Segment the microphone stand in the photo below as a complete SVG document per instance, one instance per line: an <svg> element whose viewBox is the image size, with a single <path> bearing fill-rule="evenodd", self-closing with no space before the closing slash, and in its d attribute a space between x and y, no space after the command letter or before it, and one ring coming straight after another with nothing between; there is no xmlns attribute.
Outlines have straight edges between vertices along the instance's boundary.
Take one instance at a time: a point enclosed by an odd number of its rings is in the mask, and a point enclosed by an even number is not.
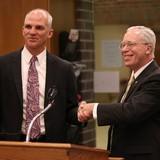
<svg viewBox="0 0 160 160"><path fill-rule="evenodd" d="M54 98L47 106L46 108L45 108L32 119L31 123L30 123L27 131L26 140L25 142L29 142L30 140L30 133L33 125L36 119L43 115L44 115L44 113L48 111L51 107L54 102Z"/></svg>

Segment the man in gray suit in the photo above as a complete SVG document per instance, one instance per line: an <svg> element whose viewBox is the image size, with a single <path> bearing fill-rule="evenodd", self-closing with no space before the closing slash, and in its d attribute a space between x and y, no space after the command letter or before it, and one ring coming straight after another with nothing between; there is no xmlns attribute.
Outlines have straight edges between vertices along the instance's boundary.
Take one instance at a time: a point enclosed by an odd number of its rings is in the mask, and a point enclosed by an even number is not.
<svg viewBox="0 0 160 160"><path fill-rule="evenodd" d="M25 43L23 48L19 50L0 57L0 140L9 140L24 141L27 133L26 129L27 115L26 117L27 107L27 89L28 73L30 62L31 57L35 56L37 60L35 64L38 73L39 85L39 90L38 94L40 111L41 111L46 107L48 103L47 94L49 90L52 86L56 86L58 92L53 105L48 112L46 112L44 116L41 117L39 126L40 130L39 136L38 136L30 141L43 142L67 142L67 128L68 124L79 124L77 117L77 110L78 108L77 97L76 80L72 66L72 64L66 61L61 59L54 55L49 53L46 48L47 40L51 38L53 34L52 23L52 17L46 10L40 9L35 9L27 13L24 21L24 25L22 31Z"/></svg>
<svg viewBox="0 0 160 160"><path fill-rule="evenodd" d="M160 69L158 65L154 60L155 56L154 54L155 48L156 38L154 33L151 29L144 26L134 26L127 29L120 46L122 56L125 65L131 69L134 80L130 87L131 88L127 87L127 93L122 94L120 99L118 103L109 104L89 103L83 102L79 107L78 117L81 122L86 121L92 117L97 120L99 126L108 125L112 126L109 132L109 144L108 148L111 152L111 156L123 156L127 160L160 160L160 94ZM130 79L129 83L132 81Z"/></svg>

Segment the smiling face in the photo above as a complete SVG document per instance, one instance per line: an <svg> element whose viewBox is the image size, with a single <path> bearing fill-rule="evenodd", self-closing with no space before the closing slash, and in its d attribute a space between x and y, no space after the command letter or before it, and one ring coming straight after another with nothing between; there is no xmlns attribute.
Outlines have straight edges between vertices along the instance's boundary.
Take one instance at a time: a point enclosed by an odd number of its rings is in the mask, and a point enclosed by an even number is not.
<svg viewBox="0 0 160 160"><path fill-rule="evenodd" d="M22 32L24 38L25 44L25 45L30 52L35 55L36 54L38 54L44 50L48 39L52 37L52 34L53 30L49 27L47 15L45 16L46 13L38 12L31 12L26 16Z"/></svg>
<svg viewBox="0 0 160 160"><path fill-rule="evenodd" d="M121 45L121 51L125 66L129 67L130 68L135 72L150 61L152 58L153 60L152 48L151 44L145 42L143 37L142 36L139 32L140 31L134 30L130 30L126 32L123 38Z"/></svg>

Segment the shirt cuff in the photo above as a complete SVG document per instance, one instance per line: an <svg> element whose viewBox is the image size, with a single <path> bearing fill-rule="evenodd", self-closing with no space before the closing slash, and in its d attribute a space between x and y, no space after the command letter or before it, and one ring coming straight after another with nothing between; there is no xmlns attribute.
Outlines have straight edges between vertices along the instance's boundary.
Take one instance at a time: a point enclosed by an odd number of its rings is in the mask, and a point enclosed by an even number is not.
<svg viewBox="0 0 160 160"><path fill-rule="evenodd" d="M97 119L97 108L99 103L94 103L93 112L93 118L96 119Z"/></svg>

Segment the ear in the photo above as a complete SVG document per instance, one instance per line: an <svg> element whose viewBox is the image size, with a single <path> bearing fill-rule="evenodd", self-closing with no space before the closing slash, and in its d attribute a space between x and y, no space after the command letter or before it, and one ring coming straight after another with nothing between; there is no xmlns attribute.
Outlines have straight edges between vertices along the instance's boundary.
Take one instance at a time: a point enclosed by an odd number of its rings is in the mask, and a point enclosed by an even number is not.
<svg viewBox="0 0 160 160"><path fill-rule="evenodd" d="M48 34L48 38L51 38L53 35L53 29L50 29L50 30Z"/></svg>
<svg viewBox="0 0 160 160"><path fill-rule="evenodd" d="M151 52L152 54L153 48L151 44L150 44L147 45L146 55L150 54Z"/></svg>

